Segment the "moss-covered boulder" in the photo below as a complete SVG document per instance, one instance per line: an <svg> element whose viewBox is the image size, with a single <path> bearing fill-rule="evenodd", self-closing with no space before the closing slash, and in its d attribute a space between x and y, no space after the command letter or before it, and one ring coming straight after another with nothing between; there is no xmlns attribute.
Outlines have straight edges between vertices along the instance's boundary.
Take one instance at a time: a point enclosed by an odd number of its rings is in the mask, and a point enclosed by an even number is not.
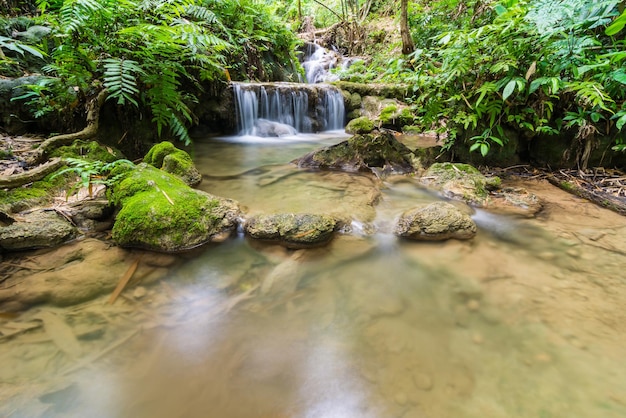
<svg viewBox="0 0 626 418"><path fill-rule="evenodd" d="M345 127L345 131L350 134L364 134L372 132L374 129L374 125L373 121L366 117L357 117L356 119L352 119Z"/></svg>
<svg viewBox="0 0 626 418"><path fill-rule="evenodd" d="M301 213L303 214L278 214L258 215L247 220L244 226L245 232L252 238L274 242L278 243L289 248L303 248L323 245L329 242L332 238L336 225L336 221L331 217L324 215Z"/></svg>
<svg viewBox="0 0 626 418"><path fill-rule="evenodd" d="M109 163L126 157L117 149L99 144L97 141L90 141L76 140L70 145L57 148L50 154L50 157L73 158L78 158L90 161L99 161Z"/></svg>
<svg viewBox="0 0 626 418"><path fill-rule="evenodd" d="M429 241L437 241L451 239L469 239L475 236L477 229L476 225L469 215L468 215L449 203L443 202L435 202L428 205L409 210L402 214L397 223L394 232L398 236L414 240Z"/></svg>
<svg viewBox="0 0 626 418"><path fill-rule="evenodd" d="M191 188L176 176L143 163L125 175L123 179L112 187L110 197L114 204L121 208L117 215L112 231L112 238L121 246L136 247L169 252L187 250L211 241L221 239L235 230L240 212L238 204L234 201L211 195Z"/></svg>
<svg viewBox="0 0 626 418"><path fill-rule="evenodd" d="M432 164L421 178L421 182L427 186L435 189L439 191L445 196L452 199L461 200L477 206L484 206L488 204L489 198L489 190L497 189L500 185L500 179L497 177L488 178L481 173L474 167L468 164L444 162Z"/></svg>
<svg viewBox="0 0 626 418"><path fill-rule="evenodd" d="M202 176L195 167L191 158L188 153L175 147L171 142L164 141L153 146L149 151L144 158L144 162L182 178L185 183L191 186L195 186L201 182Z"/></svg>
<svg viewBox="0 0 626 418"><path fill-rule="evenodd" d="M415 172L415 168L412 163L414 155L410 149L401 143L389 132L375 131L369 134L355 135L347 140L335 145L314 151L294 161L299 167L333 169L351 172L364 171L372 171L378 174L403 174Z"/></svg>

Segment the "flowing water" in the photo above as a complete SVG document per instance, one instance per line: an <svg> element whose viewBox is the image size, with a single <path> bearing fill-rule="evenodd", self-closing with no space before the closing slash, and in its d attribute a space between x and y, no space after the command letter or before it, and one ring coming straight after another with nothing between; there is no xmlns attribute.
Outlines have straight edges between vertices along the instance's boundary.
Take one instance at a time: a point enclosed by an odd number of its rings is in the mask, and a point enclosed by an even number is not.
<svg viewBox="0 0 626 418"><path fill-rule="evenodd" d="M39 306L11 318L0 317L1 324L32 324L42 318L47 330L35 329L0 341L0 415L8 417L209 417L224 418L273 417L349 418L372 417L476 418L495 417L626 417L626 310L626 241L626 219L537 181L522 183L546 200L546 209L535 219L520 219L478 211L473 216L480 228L475 240L420 243L397 240L390 232L395 218L408 207L440 199L409 177L381 181L371 175L301 170L286 163L308 151L340 140L337 134L275 139L230 138L198 140L193 151L196 164L205 177L200 189L239 200L249 214L288 211L331 213L345 220L347 226L327 247L292 251L238 237L182 255L158 283L128 290L113 306L104 298L68 308Z"/></svg>

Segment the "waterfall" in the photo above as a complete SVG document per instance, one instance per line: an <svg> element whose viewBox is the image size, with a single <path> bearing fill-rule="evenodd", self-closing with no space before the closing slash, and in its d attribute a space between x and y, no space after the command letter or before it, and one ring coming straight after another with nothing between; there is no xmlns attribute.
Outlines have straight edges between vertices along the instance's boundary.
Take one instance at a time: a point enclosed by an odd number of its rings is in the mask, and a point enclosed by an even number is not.
<svg viewBox="0 0 626 418"><path fill-rule="evenodd" d="M267 137L277 137L293 135L300 133L310 133L329 130L336 130L344 128L345 113L344 100L340 91L333 86L321 84L271 83L232 83L236 110L239 135L247 135Z"/></svg>

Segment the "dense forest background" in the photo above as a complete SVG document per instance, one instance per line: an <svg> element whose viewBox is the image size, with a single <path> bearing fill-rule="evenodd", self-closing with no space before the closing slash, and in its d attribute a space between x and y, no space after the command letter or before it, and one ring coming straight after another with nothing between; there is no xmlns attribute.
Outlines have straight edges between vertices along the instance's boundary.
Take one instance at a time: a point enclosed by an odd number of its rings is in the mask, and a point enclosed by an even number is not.
<svg viewBox="0 0 626 418"><path fill-rule="evenodd" d="M188 145L192 140L188 130L197 123L196 105L201 95L219 90L231 80L292 81L302 80L299 49L303 43L299 32L320 30L320 36L331 33L331 46L345 54L359 57L348 67L334 70L339 79L361 83L392 83L407 86L405 124L419 130L436 130L447 135L446 147L450 148L461 135L471 151L485 155L507 143L513 130L527 141L566 137L578 142L583 164L600 137L610 141L610 152L624 152L626 145L623 130L626 123L626 18L623 0L527 0L479 1L335 0L330 1L194 0L48 0L26 1L0 0L0 76L6 79L27 77L30 81L20 84L20 95L11 100L27 108L34 121L53 117L52 129L68 129L100 99L115 106L121 118L146 118L159 136L171 136Z"/></svg>

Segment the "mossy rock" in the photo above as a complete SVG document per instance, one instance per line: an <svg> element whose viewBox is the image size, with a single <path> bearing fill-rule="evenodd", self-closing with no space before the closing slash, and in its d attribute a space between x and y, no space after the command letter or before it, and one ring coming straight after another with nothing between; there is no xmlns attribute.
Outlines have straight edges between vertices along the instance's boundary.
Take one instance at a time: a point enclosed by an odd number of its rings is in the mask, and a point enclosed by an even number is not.
<svg viewBox="0 0 626 418"><path fill-rule="evenodd" d="M143 163L125 175L124 179L112 187L110 198L121 209L117 215L112 231L112 239L121 246L134 247L170 252L181 251L193 248L208 242L218 240L231 233L236 227L240 211L238 204L234 201L211 195L191 188L176 176Z"/></svg>
<svg viewBox="0 0 626 418"><path fill-rule="evenodd" d="M175 147L171 142L164 141L153 146L149 151L144 158L144 162L182 178L185 183L191 186L195 186L201 182L202 176L195 167L191 158L188 153Z"/></svg>
<svg viewBox="0 0 626 418"><path fill-rule="evenodd" d="M450 239L469 239L475 236L477 229L476 225L471 217L454 206L445 202L435 202L430 204L404 212L399 219L395 228L394 233L401 237L413 240L428 241L438 241Z"/></svg>
<svg viewBox="0 0 626 418"><path fill-rule="evenodd" d="M11 189L0 190L0 210L15 213L27 210L32 207L45 205L52 201L57 194L68 185L68 180L71 176L69 173L58 176L54 176L58 171L48 175L43 179L35 182L25 187L19 187Z"/></svg>
<svg viewBox="0 0 626 418"><path fill-rule="evenodd" d="M444 162L432 164L424 174L421 179L422 183L430 187L442 192L444 196L452 199L463 200L471 204L479 206L484 206L488 204L489 198L489 190L497 189L500 185L500 179L497 177L487 178L474 167L468 164Z"/></svg>
<svg viewBox="0 0 626 418"><path fill-rule="evenodd" d="M303 248L323 245L329 242L332 238L336 225L336 221L331 217L325 215L309 214L289 214L273 214L256 216L248 220L245 224L244 228L247 234L251 237L257 239L275 242L288 248Z"/></svg>
<svg viewBox="0 0 626 418"><path fill-rule="evenodd" d="M415 168L412 164L414 154L410 149L398 141L392 133L375 131L369 134L355 135L349 139L333 146L314 151L294 161L298 166L303 167L327 169L333 169L350 172L367 171L372 171L377 174L403 174L415 172Z"/></svg>
<svg viewBox="0 0 626 418"><path fill-rule="evenodd" d="M345 131L350 134L364 134L372 132L374 129L374 125L373 121L366 117L359 117L352 120L345 126Z"/></svg>
<svg viewBox="0 0 626 418"><path fill-rule="evenodd" d="M51 153L50 157L73 158L78 158L90 161L101 161L107 163L113 162L117 160L125 158L123 154L119 150L109 147L102 146L97 141L90 141L76 140L72 145L59 147Z"/></svg>

